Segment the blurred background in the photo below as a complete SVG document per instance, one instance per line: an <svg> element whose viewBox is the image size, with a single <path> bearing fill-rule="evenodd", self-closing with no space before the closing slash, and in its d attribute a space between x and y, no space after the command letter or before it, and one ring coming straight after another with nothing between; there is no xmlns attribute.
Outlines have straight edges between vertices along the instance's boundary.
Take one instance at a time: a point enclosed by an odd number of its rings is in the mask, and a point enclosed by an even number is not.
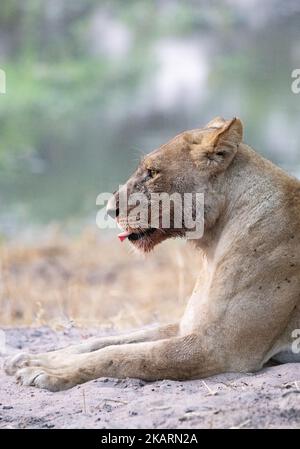
<svg viewBox="0 0 300 449"><path fill-rule="evenodd" d="M133 171L141 152L148 152L182 130L202 126L215 115L240 116L245 124L245 140L255 148L290 171L300 175L300 128L299 124L300 96L291 92L291 70L300 67L300 3L296 0L242 0L188 0L137 0L11 0L0 5L0 68L6 71L7 94L0 96L0 214L1 232L6 234L26 225L91 218L95 219L97 193L110 192Z"/></svg>
<svg viewBox="0 0 300 449"><path fill-rule="evenodd" d="M2 241L2 309L7 323L17 320L28 323L42 314L36 310L44 290L62 275L58 302L65 316L76 315L66 297L66 285L83 284L74 279L69 260L61 261L61 237L55 234L47 248L37 255L36 249L28 253L20 250L20 238L27 232L34 236L45 231L51 226L78 231L89 225L100 235L95 224L97 195L101 192L111 192L131 174L142 152L148 152L185 129L200 127L217 115L241 117L245 125L245 141L269 158L295 175L300 177L300 96L291 92L291 72L300 66L300 4L298 0L184 0L11 0L2 4L0 10L0 68L6 72L6 94L0 94L0 237ZM96 273L83 281L99 289L86 299L86 304L94 303L86 317L95 316L104 300L103 284L117 282L120 266L109 269L93 259L87 271ZM98 245L89 232L83 239L84 252L75 248L77 274L83 260L87 263L86 251L97 251L103 259L104 244ZM130 289L129 260L127 256L123 295L128 293L128 305L143 289L142 277L140 289ZM25 289L28 303L29 290L45 276L45 281L33 295L33 308L25 320L23 306ZM181 279L174 292L175 297L185 298L182 285L191 285ZM163 258L151 261L165 275ZM120 298L116 292L105 290L106 299ZM177 267L182 273L185 259L179 254ZM66 245L68 254L73 251L73 242ZM9 239L15 246L13 251L5 244ZM33 259L33 271L28 274L28 267Z"/></svg>

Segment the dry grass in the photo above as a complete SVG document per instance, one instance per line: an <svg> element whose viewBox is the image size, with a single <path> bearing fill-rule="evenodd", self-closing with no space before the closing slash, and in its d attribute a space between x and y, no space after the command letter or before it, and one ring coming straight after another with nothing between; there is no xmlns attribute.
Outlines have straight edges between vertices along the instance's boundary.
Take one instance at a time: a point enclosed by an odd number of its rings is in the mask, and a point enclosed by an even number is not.
<svg viewBox="0 0 300 449"><path fill-rule="evenodd" d="M39 325L47 324L56 329L74 324L78 326L105 326L125 329L155 322L171 322L177 319L181 314L194 283L198 265L197 254L190 246L177 241L168 242L160 246L151 254L145 257L133 254L126 243L121 244L116 237L103 241L95 231L87 230L79 237L71 239L55 233L39 244L25 244L17 241L0 245L0 304L1 310L0 325L5 326Z"/></svg>

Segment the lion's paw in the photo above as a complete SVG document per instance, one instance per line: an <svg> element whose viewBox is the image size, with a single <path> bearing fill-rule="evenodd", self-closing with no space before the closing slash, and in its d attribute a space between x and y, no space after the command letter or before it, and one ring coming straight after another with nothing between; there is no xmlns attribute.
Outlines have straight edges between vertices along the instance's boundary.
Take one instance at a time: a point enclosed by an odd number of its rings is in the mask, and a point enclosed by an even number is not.
<svg viewBox="0 0 300 449"><path fill-rule="evenodd" d="M16 376L17 383L26 386L34 386L42 389L46 389L53 392L64 390L73 386L63 375L54 375L46 369L37 367L27 367L21 369L17 371Z"/></svg>
<svg viewBox="0 0 300 449"><path fill-rule="evenodd" d="M13 356L12 356L5 360L4 365L3 367L6 374L10 375L14 375L17 371L17 370L21 368L29 365L31 359L31 355L28 353L19 353Z"/></svg>

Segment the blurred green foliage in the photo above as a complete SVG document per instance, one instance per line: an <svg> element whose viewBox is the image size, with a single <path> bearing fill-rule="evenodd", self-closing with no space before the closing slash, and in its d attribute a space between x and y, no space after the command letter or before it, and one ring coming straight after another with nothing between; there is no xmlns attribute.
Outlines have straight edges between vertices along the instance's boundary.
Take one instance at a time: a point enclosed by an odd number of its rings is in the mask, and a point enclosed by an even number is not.
<svg viewBox="0 0 300 449"><path fill-rule="evenodd" d="M289 136L287 158L287 164L294 165L300 162L295 147L295 140L299 139L299 99L290 92L290 74L297 61L297 41L299 30L299 13L289 9L289 1L285 2L284 15L279 7L270 9L270 18L266 25L254 26L247 14L233 4L221 1L121 0L11 0L0 5L0 68L5 69L7 80L7 93L0 96L0 200L3 205L1 215L12 212L20 219L46 221L93 214L97 194L102 191L112 191L118 183L124 181L135 165L138 150L148 151L183 129L197 127L214 115L241 116L246 123L246 140L283 165L286 159L276 148L276 137L266 131L272 117L276 126L282 121L282 132ZM164 39L173 42L192 42L205 52L205 62L209 68L204 95L199 104L176 104L170 109L160 108L159 99L147 91L160 69L155 50ZM110 22L126 29L132 38L125 56L116 55L96 40L98 31L101 40L101 26L110 26ZM183 70L187 61L183 61L178 71Z"/></svg>

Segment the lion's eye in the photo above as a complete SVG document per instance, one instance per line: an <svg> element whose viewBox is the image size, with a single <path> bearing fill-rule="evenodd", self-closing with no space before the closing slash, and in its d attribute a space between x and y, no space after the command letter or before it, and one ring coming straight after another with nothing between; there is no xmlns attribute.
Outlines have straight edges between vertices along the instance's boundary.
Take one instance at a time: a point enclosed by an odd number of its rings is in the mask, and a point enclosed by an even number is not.
<svg viewBox="0 0 300 449"><path fill-rule="evenodd" d="M153 178L156 177L159 172L157 171L159 170L153 169L148 169L147 172L149 177Z"/></svg>

